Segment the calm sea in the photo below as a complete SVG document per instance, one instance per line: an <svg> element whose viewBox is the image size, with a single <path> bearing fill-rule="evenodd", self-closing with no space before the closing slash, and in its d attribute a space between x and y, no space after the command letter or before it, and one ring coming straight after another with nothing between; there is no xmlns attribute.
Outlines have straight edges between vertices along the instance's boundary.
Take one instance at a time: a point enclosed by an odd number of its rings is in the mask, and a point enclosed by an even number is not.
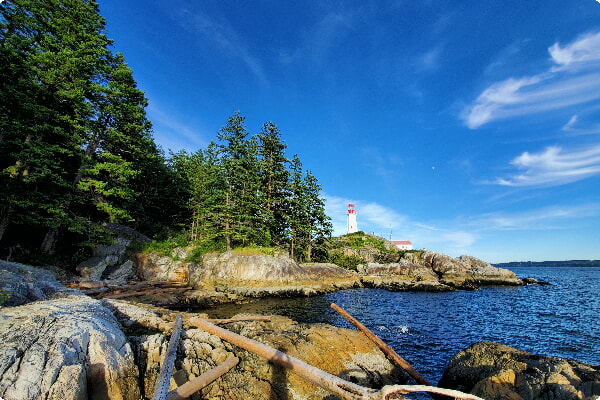
<svg viewBox="0 0 600 400"><path fill-rule="evenodd" d="M330 308L330 303L336 303L372 330L434 384L438 382L448 361L459 351L478 341L495 341L534 353L568 358L600 365L600 267L522 267L512 269L520 278L531 277L553 284L549 286L532 285L514 288L484 288L480 290L445 293L404 293L373 289L359 289L342 291L318 297L286 299L261 299L245 305L228 305L204 311L214 318L226 318L238 313L285 315L300 322L320 322L354 329L349 323Z"/></svg>

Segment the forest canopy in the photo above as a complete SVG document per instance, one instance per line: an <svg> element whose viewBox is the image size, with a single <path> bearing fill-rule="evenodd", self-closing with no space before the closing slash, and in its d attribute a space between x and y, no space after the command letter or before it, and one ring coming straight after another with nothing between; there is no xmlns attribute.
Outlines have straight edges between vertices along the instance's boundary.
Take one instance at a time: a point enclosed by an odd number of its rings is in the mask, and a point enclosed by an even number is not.
<svg viewBox="0 0 600 400"><path fill-rule="evenodd" d="M257 135L249 135L239 111L230 117L207 148L191 153L182 151L166 156L153 139L152 126L146 115L147 99L136 83L123 55L113 50L97 3L92 0L9 0L0 5L0 216L0 248L2 258L31 262L61 259L67 263L86 257L92 247L106 240L106 222L128 225L154 238L164 238L168 233L183 232L188 240L206 249L225 250L240 246L273 246L286 248L298 261L318 258L320 245L331 233L331 223L325 212L318 181L310 171L305 171L298 156L287 160L280 131L273 122L265 123Z"/></svg>

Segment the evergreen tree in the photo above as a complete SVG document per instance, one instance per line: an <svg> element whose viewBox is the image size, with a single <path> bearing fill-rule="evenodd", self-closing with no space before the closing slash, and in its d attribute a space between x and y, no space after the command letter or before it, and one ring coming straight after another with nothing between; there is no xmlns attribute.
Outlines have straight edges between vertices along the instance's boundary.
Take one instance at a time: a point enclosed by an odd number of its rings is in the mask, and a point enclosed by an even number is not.
<svg viewBox="0 0 600 400"><path fill-rule="evenodd" d="M326 251L323 247L326 239L330 238L333 228L330 218L325 214L325 203L320 193L321 187L316 178L310 171L307 171L304 178L304 186L306 190L304 194L306 208L307 212L307 229L305 238L306 248L306 257L307 261L314 261L314 253L318 253L318 259L326 259Z"/></svg>
<svg viewBox="0 0 600 400"><path fill-rule="evenodd" d="M18 216L16 223L50 228L41 247L46 251L51 251L55 241L58 227L63 226L70 230L81 231L83 218L74 218L68 206L74 199L73 186L74 173L82 162L81 146L85 138L88 122L93 113L92 106L102 65L106 61L109 54L107 47L111 42L103 34L104 21L99 15L96 3L76 0L20 1L14 0L1 7L2 19L0 30L2 34L2 45L6 51L19 53L28 84L36 87L10 107L13 115L18 114L22 118L16 123L27 128L9 131L11 145L8 161L11 165L3 165L4 174L18 186L7 207L9 214ZM28 116L23 110L34 110Z"/></svg>
<svg viewBox="0 0 600 400"><path fill-rule="evenodd" d="M93 241L101 221L125 222L149 216L140 209L139 192L144 182L150 188L152 182L166 181L169 171L151 136L151 126L145 115L146 100L136 84L122 56L108 50L111 43L104 33L105 20L99 15L97 3L93 0L11 0L0 6L0 75L0 156L0 193L0 241L11 225L16 232L27 231L27 236L10 235L17 240L43 237L41 249L52 254L60 231L87 236ZM152 181L146 178L160 173ZM144 198L146 208L150 203Z"/></svg>
<svg viewBox="0 0 600 400"><path fill-rule="evenodd" d="M294 155L291 161L290 168L291 172L290 183L291 196L289 201L290 207L288 218L289 218L290 233L289 242L290 256L294 259L299 260L302 256L304 245L304 241L308 235L310 227L307 225L308 205L304 196L307 190L306 183L303 178L303 171L301 162L298 155Z"/></svg>
<svg viewBox="0 0 600 400"><path fill-rule="evenodd" d="M244 124L245 119L238 111L228 119L227 124L219 131L217 138L224 143L220 145L220 158L224 169L226 182L224 212L226 246L229 251L234 244L264 244L266 228L262 225L259 192L260 186L258 169L257 144L255 138L246 138L249 134Z"/></svg>
<svg viewBox="0 0 600 400"><path fill-rule="evenodd" d="M277 126L272 122L268 122L263 125L261 131L258 136L259 144L260 168L259 172L261 181L262 211L264 220L264 224L268 227L272 243L278 245L282 245L286 240L288 204L289 194L289 172L287 168L288 161L284 154L284 152L287 146L281 141L281 134Z"/></svg>

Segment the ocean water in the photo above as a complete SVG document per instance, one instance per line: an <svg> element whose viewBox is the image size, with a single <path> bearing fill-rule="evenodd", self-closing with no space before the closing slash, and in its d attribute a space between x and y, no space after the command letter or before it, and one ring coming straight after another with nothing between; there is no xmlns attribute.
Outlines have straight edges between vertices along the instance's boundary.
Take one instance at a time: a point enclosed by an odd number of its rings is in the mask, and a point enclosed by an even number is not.
<svg viewBox="0 0 600 400"><path fill-rule="evenodd" d="M203 311L215 318L227 318L238 313L285 315L300 322L319 322L354 329L349 323L330 308L330 303L336 303L374 332L431 382L437 384L449 360L458 352L479 341L494 341L534 353L567 358L600 365L600 267L521 267L512 269L520 278L531 277L553 284L548 286L534 285L519 287L489 287L474 291L464 291L445 293L392 292L376 289L354 289L308 298L280 299L275 298L261 299L245 305L226 305Z"/></svg>

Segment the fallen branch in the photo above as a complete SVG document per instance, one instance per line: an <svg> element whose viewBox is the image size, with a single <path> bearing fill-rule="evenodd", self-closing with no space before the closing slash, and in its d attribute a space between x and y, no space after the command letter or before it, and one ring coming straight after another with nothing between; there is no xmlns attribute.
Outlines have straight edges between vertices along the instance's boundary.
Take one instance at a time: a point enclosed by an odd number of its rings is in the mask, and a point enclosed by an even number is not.
<svg viewBox="0 0 600 400"><path fill-rule="evenodd" d="M411 366L412 365L405 360L399 355L388 345L376 335L342 308L333 303L332 302L331 307L352 324L360 331L364 333L391 361L402 368L419 383L423 385L432 386L430 382Z"/></svg>
<svg viewBox="0 0 600 400"><path fill-rule="evenodd" d="M235 322L246 321L252 321L269 322L271 321L271 317L259 316L239 316L241 317L237 317L229 319L207 319L205 320L215 324L222 324Z"/></svg>
<svg viewBox="0 0 600 400"><path fill-rule="evenodd" d="M361 386L344 380L325 371L321 370L302 361L264 344L237 334L215 325L200 318L195 317L188 320L189 324L200 328L226 341L244 349L252 352L274 363L292 371L300 376L321 387L330 391L343 399L354 400L386 400L392 398L410 400L399 395L416 392L427 392L448 395L460 400L485 400L476 396L452 390L423 385L400 385L386 386L379 391Z"/></svg>
<svg viewBox="0 0 600 400"><path fill-rule="evenodd" d="M106 294L101 297L103 298L112 299L116 299L129 297L163 293L168 292L179 292L186 291L191 289L191 287L170 287L166 288L162 288L150 289L135 291L126 291L118 293Z"/></svg>
<svg viewBox="0 0 600 400"><path fill-rule="evenodd" d="M154 394L151 400L165 400L167 395L178 345L180 333L182 328L182 315L179 314L174 324L173 332L171 336L163 362L160 369L160 373L155 386Z"/></svg>
<svg viewBox="0 0 600 400"><path fill-rule="evenodd" d="M186 399L211 383L226 373L238 364L240 358L234 357L229 359L228 359L214 368L187 382L176 389L168 393L166 400L181 400Z"/></svg>
<svg viewBox="0 0 600 400"><path fill-rule="evenodd" d="M372 396L376 391L346 381L338 377L321 370L302 361L264 344L237 334L215 325L202 319L196 317L189 320L189 324L200 328L224 340L248 351L250 351L276 364L289 369L304 378L319 386L328 390L344 399L375 399Z"/></svg>

